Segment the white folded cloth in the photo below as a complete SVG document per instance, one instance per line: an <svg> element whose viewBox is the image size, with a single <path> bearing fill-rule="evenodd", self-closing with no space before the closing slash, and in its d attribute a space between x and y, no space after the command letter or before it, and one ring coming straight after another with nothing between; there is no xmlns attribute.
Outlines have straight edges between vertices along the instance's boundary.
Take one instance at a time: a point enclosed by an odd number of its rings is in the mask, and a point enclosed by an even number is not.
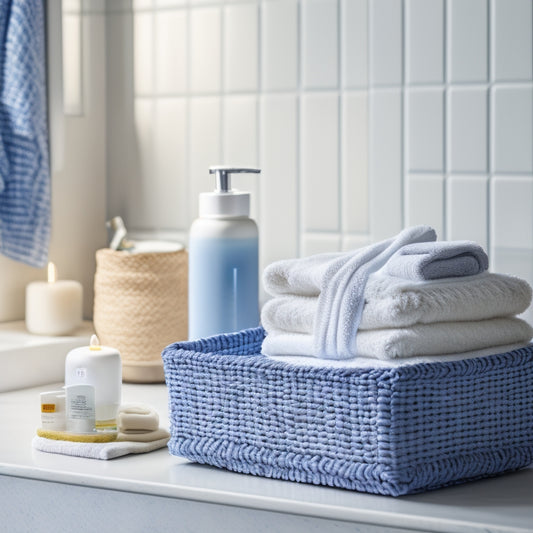
<svg viewBox="0 0 533 533"><path fill-rule="evenodd" d="M170 437L165 437L149 442L114 441L107 443L86 443L49 439L35 436L32 441L33 448L40 451L95 459L107 460L130 454L136 454L150 452L165 447Z"/></svg>
<svg viewBox="0 0 533 533"><path fill-rule="evenodd" d="M474 321L452 322L443 322L428 324L418 324L410 327L367 330L359 330L355 338L357 356L386 359L439 354L451 354L516 343L528 343L533 336L533 328L523 320L513 317ZM315 355L313 334L270 330L262 343L262 353L272 356L279 355L306 356Z"/></svg>
<svg viewBox="0 0 533 533"><path fill-rule="evenodd" d="M119 406L117 413L117 426L120 431L135 430L156 431L159 426L159 418L158 414L153 407L143 403L127 403Z"/></svg>
<svg viewBox="0 0 533 533"><path fill-rule="evenodd" d="M520 314L527 309L531 302L532 292L530 285L522 279L512 276L485 272L481 274L457 278L449 278L425 282L410 281L385 274L383 269L369 277L364 293L364 306L358 330L404 327L424 323L479 320ZM276 330L300 333L312 333L318 306L318 297L285 295L267 301L262 309L261 320L263 327L268 331Z"/></svg>

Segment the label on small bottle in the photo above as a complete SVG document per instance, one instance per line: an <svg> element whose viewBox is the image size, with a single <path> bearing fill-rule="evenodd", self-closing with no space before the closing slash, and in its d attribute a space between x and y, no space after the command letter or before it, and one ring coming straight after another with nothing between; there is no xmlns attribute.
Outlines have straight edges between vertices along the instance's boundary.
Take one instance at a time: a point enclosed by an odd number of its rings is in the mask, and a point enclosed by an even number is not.
<svg viewBox="0 0 533 533"><path fill-rule="evenodd" d="M78 367L77 369L76 367L75 373L76 377L80 379L85 379L87 376L87 369L82 367Z"/></svg>
<svg viewBox="0 0 533 533"><path fill-rule="evenodd" d="M65 396L64 391L52 391L50 392L41 393L41 423L43 429L47 429L60 431L64 430L66 421L65 416Z"/></svg>
<svg viewBox="0 0 533 533"><path fill-rule="evenodd" d="M90 433L94 431L95 427L95 394L94 387L90 385L70 385L65 387L66 393L67 429L67 431L75 433Z"/></svg>

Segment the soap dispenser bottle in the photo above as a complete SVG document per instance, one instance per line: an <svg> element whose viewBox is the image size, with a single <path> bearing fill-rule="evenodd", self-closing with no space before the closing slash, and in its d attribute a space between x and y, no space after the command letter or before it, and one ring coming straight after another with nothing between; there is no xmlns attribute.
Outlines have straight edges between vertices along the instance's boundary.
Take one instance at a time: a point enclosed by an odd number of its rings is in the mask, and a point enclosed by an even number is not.
<svg viewBox="0 0 533 533"><path fill-rule="evenodd" d="M256 223L249 217L250 207L250 193L231 189L231 173L260 173L258 169L215 166L209 168L209 174L215 174L216 187L213 192L199 194L199 218L195 220L191 226L189 243L189 339L196 339L223 333L233 332L259 325L258 280L258 231Z"/></svg>

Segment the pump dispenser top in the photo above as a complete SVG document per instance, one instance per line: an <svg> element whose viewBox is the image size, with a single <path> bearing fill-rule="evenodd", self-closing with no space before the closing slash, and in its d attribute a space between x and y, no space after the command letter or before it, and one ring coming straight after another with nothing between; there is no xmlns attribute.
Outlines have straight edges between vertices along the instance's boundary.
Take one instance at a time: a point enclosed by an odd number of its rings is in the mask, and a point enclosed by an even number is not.
<svg viewBox="0 0 533 533"><path fill-rule="evenodd" d="M260 173L260 169L248 168L239 168L227 166L213 166L209 167L209 174L215 174L216 187L213 192L200 193L199 204L199 217L248 217L250 212L250 193L231 189L231 174L238 173Z"/></svg>

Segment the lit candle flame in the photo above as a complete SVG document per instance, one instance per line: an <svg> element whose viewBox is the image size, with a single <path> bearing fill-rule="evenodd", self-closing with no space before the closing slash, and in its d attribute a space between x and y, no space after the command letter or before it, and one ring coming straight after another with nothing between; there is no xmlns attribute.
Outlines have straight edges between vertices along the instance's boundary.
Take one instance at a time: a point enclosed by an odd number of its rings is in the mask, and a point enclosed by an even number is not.
<svg viewBox="0 0 533 533"><path fill-rule="evenodd" d="M54 263L49 261L48 266L48 283L52 283L56 282L57 278L57 269Z"/></svg>
<svg viewBox="0 0 533 533"><path fill-rule="evenodd" d="M93 334L91 337L89 347L90 350L95 351L101 350L100 342L97 336L98 335Z"/></svg>

